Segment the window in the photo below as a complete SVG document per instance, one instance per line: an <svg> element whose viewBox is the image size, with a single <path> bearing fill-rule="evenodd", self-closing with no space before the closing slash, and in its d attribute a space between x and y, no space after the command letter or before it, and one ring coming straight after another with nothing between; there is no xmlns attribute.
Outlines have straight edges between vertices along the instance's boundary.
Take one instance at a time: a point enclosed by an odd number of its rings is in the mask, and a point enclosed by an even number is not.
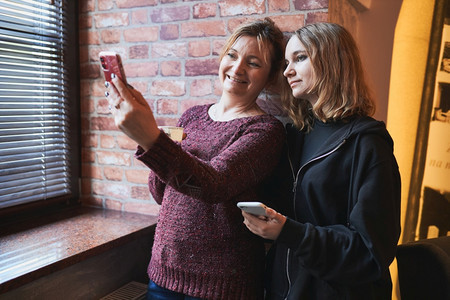
<svg viewBox="0 0 450 300"><path fill-rule="evenodd" d="M79 83L77 66L78 54L77 29L76 1L50 0L1 0L0 5L0 209L12 207L28 203L47 203L56 200L66 200L78 197L79 155L78 147L79 143L78 98Z"/></svg>

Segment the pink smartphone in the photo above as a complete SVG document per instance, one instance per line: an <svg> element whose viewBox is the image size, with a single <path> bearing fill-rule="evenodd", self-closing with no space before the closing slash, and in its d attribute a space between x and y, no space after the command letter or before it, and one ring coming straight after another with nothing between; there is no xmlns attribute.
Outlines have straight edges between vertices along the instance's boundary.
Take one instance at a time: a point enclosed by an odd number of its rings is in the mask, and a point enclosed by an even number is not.
<svg viewBox="0 0 450 300"><path fill-rule="evenodd" d="M120 56L116 53L111 51L103 51L99 53L99 56L100 60L102 71L103 69L105 80L107 81L111 81L111 74L113 73L117 76L125 83L127 83L122 63Z"/></svg>

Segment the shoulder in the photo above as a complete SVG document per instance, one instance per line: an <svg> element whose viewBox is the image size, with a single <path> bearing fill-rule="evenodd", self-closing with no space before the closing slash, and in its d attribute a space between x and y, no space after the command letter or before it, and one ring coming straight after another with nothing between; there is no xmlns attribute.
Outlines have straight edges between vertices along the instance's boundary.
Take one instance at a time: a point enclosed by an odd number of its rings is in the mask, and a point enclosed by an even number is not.
<svg viewBox="0 0 450 300"><path fill-rule="evenodd" d="M240 129L248 131L257 131L264 135L266 134L273 135L273 134L282 136L284 139L285 131L283 123L275 117L266 113L265 115L256 116L252 117L239 119L241 124L240 125Z"/></svg>
<svg viewBox="0 0 450 300"><path fill-rule="evenodd" d="M178 123L178 126L184 127L184 125L195 119L199 119L199 117L207 117L208 115L208 110L213 103L209 104L201 105L198 105L194 106L187 109L181 116Z"/></svg>
<svg viewBox="0 0 450 300"><path fill-rule="evenodd" d="M358 120L355 125L355 139L352 139L358 149L359 157L364 160L373 165L376 165L383 162L391 162L395 164L394 147L394 143L386 127L384 122L365 117Z"/></svg>

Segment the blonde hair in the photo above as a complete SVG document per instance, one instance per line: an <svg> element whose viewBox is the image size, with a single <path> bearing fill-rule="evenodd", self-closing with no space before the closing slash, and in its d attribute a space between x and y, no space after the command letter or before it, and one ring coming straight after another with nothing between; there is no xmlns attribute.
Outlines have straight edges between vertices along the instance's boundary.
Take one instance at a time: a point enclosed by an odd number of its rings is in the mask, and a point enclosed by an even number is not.
<svg viewBox="0 0 450 300"><path fill-rule="evenodd" d="M356 115L363 116L372 116L375 111L375 104L372 98L371 92L366 82L358 48L351 34L342 26L332 23L314 23L296 30L295 35L304 46L311 61L315 82L310 91L318 95L318 101L312 107L309 101L302 99L294 99L292 92L287 84L283 84L282 97L282 103L295 125L300 129L310 129L314 116L324 122L344 120Z"/></svg>
<svg viewBox="0 0 450 300"><path fill-rule="evenodd" d="M229 37L220 54L219 59L220 61L227 54L239 37L246 36L255 37L258 43L259 49L264 55L264 59L268 62L270 62L271 67L269 75L269 83L278 80L281 69L284 63L285 37L281 31L270 18L266 17L266 18L253 21L253 22L243 24L235 30L231 36ZM267 54L271 55L269 61ZM269 50L267 51L261 51L263 50Z"/></svg>

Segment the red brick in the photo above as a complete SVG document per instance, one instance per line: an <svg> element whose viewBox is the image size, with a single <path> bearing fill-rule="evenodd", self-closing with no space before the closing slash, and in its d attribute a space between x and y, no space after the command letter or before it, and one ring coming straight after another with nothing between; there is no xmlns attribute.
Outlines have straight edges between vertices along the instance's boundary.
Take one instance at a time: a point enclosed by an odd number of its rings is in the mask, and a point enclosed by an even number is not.
<svg viewBox="0 0 450 300"><path fill-rule="evenodd" d="M202 41L197 41L189 42L188 47L188 52L189 56L194 57L199 57L208 56L211 52L210 48L210 43L207 39Z"/></svg>
<svg viewBox="0 0 450 300"><path fill-rule="evenodd" d="M85 64L81 66L80 67L80 74L81 78L88 79L96 79L100 77L100 66L97 64Z"/></svg>
<svg viewBox="0 0 450 300"><path fill-rule="evenodd" d="M114 122L114 119L111 117L92 117L91 120L91 129L94 130L118 130Z"/></svg>
<svg viewBox="0 0 450 300"><path fill-rule="evenodd" d="M116 4L118 8L124 8L141 7L152 6L156 6L158 2L157 0L115 0Z"/></svg>
<svg viewBox="0 0 450 300"><path fill-rule="evenodd" d="M108 0L110 1L101 0L103 1L97 1L98 9L99 10L101 11L110 10L114 8L114 1Z"/></svg>
<svg viewBox="0 0 450 300"><path fill-rule="evenodd" d="M124 203L124 211L128 212L137 213L155 216L159 214L160 205L155 204L155 202L149 203L147 203L125 202L127 203Z"/></svg>
<svg viewBox="0 0 450 300"><path fill-rule="evenodd" d="M160 39L163 40L174 40L179 38L179 25L177 24L163 24L165 25L161 25L160 34Z"/></svg>
<svg viewBox="0 0 450 300"><path fill-rule="evenodd" d="M158 73L158 63L156 62L142 62L138 63L124 63L124 68L127 78L138 77L152 77L157 75Z"/></svg>
<svg viewBox="0 0 450 300"><path fill-rule="evenodd" d="M121 31L116 29L109 30L109 29L107 30L102 30L101 33L101 40L105 43L107 44L118 43L120 42L121 35Z"/></svg>
<svg viewBox="0 0 450 300"><path fill-rule="evenodd" d="M81 169L81 174L82 178L99 179L103 179L101 168L97 166L87 163L83 163Z"/></svg>
<svg viewBox="0 0 450 300"><path fill-rule="evenodd" d="M150 17L152 22L157 23L162 23L179 21L188 20L190 16L190 7L186 6L180 6L178 7L171 7L157 8L153 10Z"/></svg>
<svg viewBox="0 0 450 300"><path fill-rule="evenodd" d="M197 37L218 36L227 36L226 26L224 21L199 21L197 22L189 22L181 24L181 37Z"/></svg>
<svg viewBox="0 0 450 300"><path fill-rule="evenodd" d="M277 16L272 18L273 20L279 27L283 32L293 32L305 25L305 16L302 14L296 14L298 15L281 16Z"/></svg>
<svg viewBox="0 0 450 300"><path fill-rule="evenodd" d="M81 82L80 83L80 96L83 97L91 95L91 88L90 90L91 85L91 81L83 81Z"/></svg>
<svg viewBox="0 0 450 300"><path fill-rule="evenodd" d="M135 10L131 12L131 23L134 24L147 24L148 22L148 10L146 9L138 9L140 10Z"/></svg>
<svg viewBox="0 0 450 300"><path fill-rule="evenodd" d="M211 75L218 75L219 63L217 59L198 59L196 60L190 60L186 61L185 66L185 70L186 76L190 76Z"/></svg>
<svg viewBox="0 0 450 300"><path fill-rule="evenodd" d="M93 106L91 101L88 100L90 99L85 98L81 98L80 109L81 113L84 114L89 113L93 113L95 110L94 106ZM90 123L89 122L89 119L85 116L82 115L81 120L82 118L82 124L86 123ZM88 125L85 129L89 129L89 124Z"/></svg>
<svg viewBox="0 0 450 300"><path fill-rule="evenodd" d="M87 45L80 45L79 52L79 59L80 59L79 63L81 64L89 61L89 50Z"/></svg>
<svg viewBox="0 0 450 300"><path fill-rule="evenodd" d="M200 4L195 4L193 7L193 15L194 19L198 19L212 17L216 16L216 13L217 7L216 3L198 3Z"/></svg>
<svg viewBox="0 0 450 300"><path fill-rule="evenodd" d="M103 173L104 175L107 180L117 181L121 181L123 177L123 168L121 167L110 167L106 166L104 167L103 168Z"/></svg>
<svg viewBox="0 0 450 300"><path fill-rule="evenodd" d="M147 80L143 81L135 81L129 80L130 84L137 90L141 92L142 94L146 94L148 89L148 84L149 82ZM131 79L130 77L129 79Z"/></svg>
<svg viewBox="0 0 450 300"><path fill-rule="evenodd" d="M121 135L116 137L117 143L120 149L131 150L136 150L137 144L135 141L124 135Z"/></svg>
<svg viewBox="0 0 450 300"><path fill-rule="evenodd" d="M161 75L166 76L180 76L181 74L181 63L178 61L165 61L161 62Z"/></svg>
<svg viewBox="0 0 450 300"><path fill-rule="evenodd" d="M80 15L78 19L79 19L79 29L87 29L92 27L92 16L84 15Z"/></svg>
<svg viewBox="0 0 450 300"><path fill-rule="evenodd" d="M86 0L84 1L80 1L79 10L81 12L91 12L95 10L95 6L96 0Z"/></svg>
<svg viewBox="0 0 450 300"><path fill-rule="evenodd" d="M315 1L309 0L294 0L293 3L296 10L302 10L321 9L328 8L328 4L329 0L313 0Z"/></svg>
<svg viewBox="0 0 450 300"><path fill-rule="evenodd" d="M130 42L152 42L157 41L158 37L158 27L154 26L150 27L143 27L128 29L123 31L123 33L125 41Z"/></svg>
<svg viewBox="0 0 450 300"><path fill-rule="evenodd" d="M109 165L124 166L130 166L131 160L131 154L127 152L122 152L102 151L97 151L97 160L99 164Z"/></svg>
<svg viewBox="0 0 450 300"><path fill-rule="evenodd" d="M119 211L122 211L122 207L123 205L121 201L119 201L107 198L104 202L104 208L107 209Z"/></svg>
<svg viewBox="0 0 450 300"><path fill-rule="evenodd" d="M116 182L102 181L103 182L98 181L94 181L92 185L92 187L94 195L100 195L112 197L118 199L129 199L130 189L130 187L123 184L120 184Z"/></svg>
<svg viewBox="0 0 450 300"><path fill-rule="evenodd" d="M114 148L116 143L115 142L114 136L103 134L101 134L100 137L100 147L106 149L110 149Z"/></svg>
<svg viewBox="0 0 450 300"><path fill-rule="evenodd" d="M181 96L185 94L185 81L178 81L174 80L164 81L160 80L156 80L152 82L151 90L151 94L153 95L164 96Z"/></svg>
<svg viewBox="0 0 450 300"><path fill-rule="evenodd" d="M91 81L89 92L89 95L93 97L100 97L106 100L105 95L105 87L104 83L105 83L103 76L102 77L98 79L100 80Z"/></svg>
<svg viewBox="0 0 450 300"><path fill-rule="evenodd" d="M89 162L94 163L95 161L95 153L89 149L82 149L82 153L81 158L82 156L82 162Z"/></svg>
<svg viewBox="0 0 450 300"><path fill-rule="evenodd" d="M175 117L158 117L160 116L156 117L156 121L159 127L160 126L176 126L178 119L178 117L174 118Z"/></svg>
<svg viewBox="0 0 450 300"><path fill-rule="evenodd" d="M203 98L201 99L194 99L184 100L180 102L181 107L180 111L183 112L192 107L196 105L200 105L214 103L218 102L215 100L217 99L210 98L212 99L207 99Z"/></svg>
<svg viewBox="0 0 450 300"><path fill-rule="evenodd" d="M154 58L169 57L186 57L187 53L187 47L185 43L171 43L165 42L167 43L154 43L152 46L152 52L151 56Z"/></svg>
<svg viewBox="0 0 450 300"><path fill-rule="evenodd" d="M136 46L131 46L129 49L129 58L132 59L145 59L149 58L149 46L147 45L134 45Z"/></svg>
<svg viewBox="0 0 450 300"><path fill-rule="evenodd" d="M150 170L148 169L142 169L136 170L138 169L135 169L131 170L125 170L125 175L128 182L132 183L143 184L147 184L148 182L148 178ZM148 191L148 187L146 186L147 191Z"/></svg>
<svg viewBox="0 0 450 300"><path fill-rule="evenodd" d="M96 28L114 27L121 26L128 26L129 24L129 14L127 13L103 13L105 14L100 14L94 15L94 20Z"/></svg>
<svg viewBox="0 0 450 300"><path fill-rule="evenodd" d="M219 1L220 13L221 17L229 16L246 15L261 14L265 13L265 1L257 0L248 0L244 1L240 0L227 0L225 1Z"/></svg>
<svg viewBox="0 0 450 300"><path fill-rule="evenodd" d="M99 33L95 31L85 30L79 32L79 41L81 45L98 45L100 44L100 40Z"/></svg>
<svg viewBox="0 0 450 300"><path fill-rule="evenodd" d="M150 205L148 204L154 205L155 203L151 201L151 195L149 191L148 187L146 184L145 186L141 185L142 186L132 186L131 191L131 196L133 199L146 200L146 202L144 203L128 202L128 204L132 204L132 203L139 206L141 208L138 210L142 210L143 207L140 206L145 205ZM131 209L131 207L130 206L125 209ZM139 212L135 210L134 210L133 212Z"/></svg>
<svg viewBox="0 0 450 300"><path fill-rule="evenodd" d="M178 112L178 100L170 99L159 99L157 102L157 114L162 115L176 115Z"/></svg>
<svg viewBox="0 0 450 300"><path fill-rule="evenodd" d="M226 41L225 39L218 39L213 41L212 54L215 55L220 55L220 54L222 50L224 45L225 45Z"/></svg>
<svg viewBox="0 0 450 300"><path fill-rule="evenodd" d="M98 147L98 135L93 133L89 133L83 133L81 136L81 142L84 148L85 147L91 147L95 148Z"/></svg>
<svg viewBox="0 0 450 300"><path fill-rule="evenodd" d="M234 32L236 28L242 24L246 23L251 22L257 19L256 17L242 17L238 18L234 18L229 20L227 29L230 33Z"/></svg>
<svg viewBox="0 0 450 300"><path fill-rule="evenodd" d="M288 12L289 10L289 0L268 0L269 13L270 12Z"/></svg>
<svg viewBox="0 0 450 300"><path fill-rule="evenodd" d="M190 95L195 97L196 96L201 96L210 95L212 92L212 87L211 80L207 79L201 79L199 80L194 80L191 84L190 91Z"/></svg>
<svg viewBox="0 0 450 300"><path fill-rule="evenodd" d="M306 20L305 24L310 24L320 22L327 22L328 20L328 13L326 12L312 12L307 14Z"/></svg>

